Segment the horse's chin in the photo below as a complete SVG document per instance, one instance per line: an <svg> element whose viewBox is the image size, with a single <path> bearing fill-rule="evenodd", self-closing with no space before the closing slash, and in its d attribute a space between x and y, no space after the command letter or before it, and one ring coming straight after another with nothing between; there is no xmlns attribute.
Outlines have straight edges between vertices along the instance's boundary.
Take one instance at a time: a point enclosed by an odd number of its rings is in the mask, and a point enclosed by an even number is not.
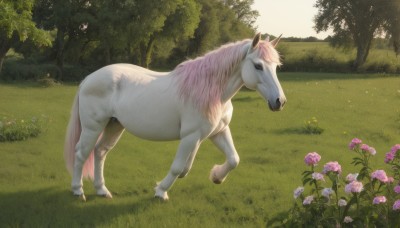
<svg viewBox="0 0 400 228"><path fill-rule="evenodd" d="M269 101L267 102L268 104L268 106L270 110L274 112L281 111L283 108L283 106L281 106L273 107Z"/></svg>

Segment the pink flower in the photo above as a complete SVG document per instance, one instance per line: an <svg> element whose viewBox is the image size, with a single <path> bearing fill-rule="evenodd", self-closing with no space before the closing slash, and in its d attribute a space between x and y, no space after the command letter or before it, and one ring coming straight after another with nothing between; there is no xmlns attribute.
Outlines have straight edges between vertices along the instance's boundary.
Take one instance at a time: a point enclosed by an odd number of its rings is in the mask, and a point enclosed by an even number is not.
<svg viewBox="0 0 400 228"><path fill-rule="evenodd" d="M311 152L309 153L305 156L304 161L307 165L315 165L320 161L321 157L318 153L314 152Z"/></svg>
<svg viewBox="0 0 400 228"><path fill-rule="evenodd" d="M385 203L387 200L385 196L376 196L373 200L373 204L376 204L374 205L378 204Z"/></svg>
<svg viewBox="0 0 400 228"><path fill-rule="evenodd" d="M374 171L371 175L371 178L374 179L376 179L383 183L385 183L389 182L389 178L387 176L385 171L383 170L378 170Z"/></svg>
<svg viewBox="0 0 400 228"><path fill-rule="evenodd" d="M354 181L350 183L345 186L345 192L348 193L359 193L363 190L363 186L362 182L356 181Z"/></svg>
<svg viewBox="0 0 400 228"><path fill-rule="evenodd" d="M385 157L385 161L383 162L388 163L394 160L395 156L395 153L391 151L391 152L386 153Z"/></svg>
<svg viewBox="0 0 400 228"><path fill-rule="evenodd" d="M356 181L359 174L357 173L351 174L351 173L346 176L346 181L349 182Z"/></svg>
<svg viewBox="0 0 400 228"><path fill-rule="evenodd" d="M336 161L332 162L329 162L324 165L323 173L326 174L329 172L333 172L339 174L341 173L341 165Z"/></svg>
<svg viewBox="0 0 400 228"><path fill-rule="evenodd" d="M396 200L393 206L393 210L400 210L400 200Z"/></svg>
<svg viewBox="0 0 400 228"><path fill-rule="evenodd" d="M318 181L319 180L325 181L324 178L323 174L315 172L312 174L312 178Z"/></svg>
<svg viewBox="0 0 400 228"><path fill-rule="evenodd" d="M400 194L400 185L398 185L394 187L394 192L398 194Z"/></svg>
<svg viewBox="0 0 400 228"><path fill-rule="evenodd" d="M352 150L354 150L356 147L357 146L361 144L362 142L363 141L357 138L356 138L352 139L352 140L349 145L349 149Z"/></svg>
<svg viewBox="0 0 400 228"><path fill-rule="evenodd" d="M314 198L314 197L315 196L312 195L308 196L304 199L303 204L304 205L310 205L312 202Z"/></svg>
<svg viewBox="0 0 400 228"><path fill-rule="evenodd" d="M391 149L391 152L395 154L396 154L396 152L400 150L400 144L398 144L394 145Z"/></svg>

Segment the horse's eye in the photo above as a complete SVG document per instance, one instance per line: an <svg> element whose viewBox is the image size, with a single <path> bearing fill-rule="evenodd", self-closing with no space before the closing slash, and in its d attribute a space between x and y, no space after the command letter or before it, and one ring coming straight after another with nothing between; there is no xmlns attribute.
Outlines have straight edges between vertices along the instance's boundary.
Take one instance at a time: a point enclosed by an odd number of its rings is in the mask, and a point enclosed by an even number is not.
<svg viewBox="0 0 400 228"><path fill-rule="evenodd" d="M255 69L260 70L261 70L262 72L263 68L262 64L256 63L254 63L254 65Z"/></svg>

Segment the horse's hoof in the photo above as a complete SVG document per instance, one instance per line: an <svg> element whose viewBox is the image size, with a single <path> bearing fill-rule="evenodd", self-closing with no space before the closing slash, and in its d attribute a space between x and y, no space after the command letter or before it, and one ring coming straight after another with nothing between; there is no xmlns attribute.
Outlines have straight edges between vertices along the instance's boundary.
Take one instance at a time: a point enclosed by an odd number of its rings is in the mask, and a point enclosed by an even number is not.
<svg viewBox="0 0 400 228"><path fill-rule="evenodd" d="M169 199L167 192L160 189L159 187L159 183L157 183L157 185L154 190L155 190L155 196L153 197L160 199L164 201L168 201Z"/></svg>
<svg viewBox="0 0 400 228"><path fill-rule="evenodd" d="M210 173L209 179L215 184L221 184L225 179L226 178L222 178L222 179L218 177L218 174L217 174L220 168L220 166L219 165L215 165L212 169Z"/></svg>
<svg viewBox="0 0 400 228"><path fill-rule="evenodd" d="M111 193L109 191L107 194L103 195L102 196L108 199L112 199L113 198Z"/></svg>
<svg viewBox="0 0 400 228"><path fill-rule="evenodd" d="M156 199L158 199L165 202L169 200L169 199L168 195L164 196L156 195L153 197Z"/></svg>
<svg viewBox="0 0 400 228"><path fill-rule="evenodd" d="M84 194L79 194L81 195L73 195L76 197L81 201L84 202L86 202L86 198Z"/></svg>

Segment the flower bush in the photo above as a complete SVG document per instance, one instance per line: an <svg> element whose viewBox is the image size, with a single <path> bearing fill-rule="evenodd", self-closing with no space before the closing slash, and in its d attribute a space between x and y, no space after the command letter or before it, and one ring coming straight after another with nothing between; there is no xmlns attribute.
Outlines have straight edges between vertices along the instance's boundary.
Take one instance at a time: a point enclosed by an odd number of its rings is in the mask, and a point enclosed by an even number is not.
<svg viewBox="0 0 400 228"><path fill-rule="evenodd" d="M0 142L11 141L18 141L25 140L31 137L36 137L44 131L47 120L43 115L41 118L34 117L29 120L25 120L21 119L22 120L13 119L5 118L7 117L0 118Z"/></svg>
<svg viewBox="0 0 400 228"><path fill-rule="evenodd" d="M393 146L390 151L386 154L384 162L389 165L390 173L394 175L389 177L385 170L372 170L369 163L370 159L376 154L376 150L368 145L361 142L363 141L355 137L349 144L348 148L356 155L352 160L351 164L360 169L358 173L350 173L342 177L342 169L340 164L335 161L328 162L323 166L323 170L320 173L315 170L322 157L316 152L309 153L305 156L304 161L309 168L302 173L302 181L303 185L294 190L294 197L295 201L293 207L288 211L278 214L268 222L267 226L292 227L397 227L400 223L400 144Z"/></svg>

